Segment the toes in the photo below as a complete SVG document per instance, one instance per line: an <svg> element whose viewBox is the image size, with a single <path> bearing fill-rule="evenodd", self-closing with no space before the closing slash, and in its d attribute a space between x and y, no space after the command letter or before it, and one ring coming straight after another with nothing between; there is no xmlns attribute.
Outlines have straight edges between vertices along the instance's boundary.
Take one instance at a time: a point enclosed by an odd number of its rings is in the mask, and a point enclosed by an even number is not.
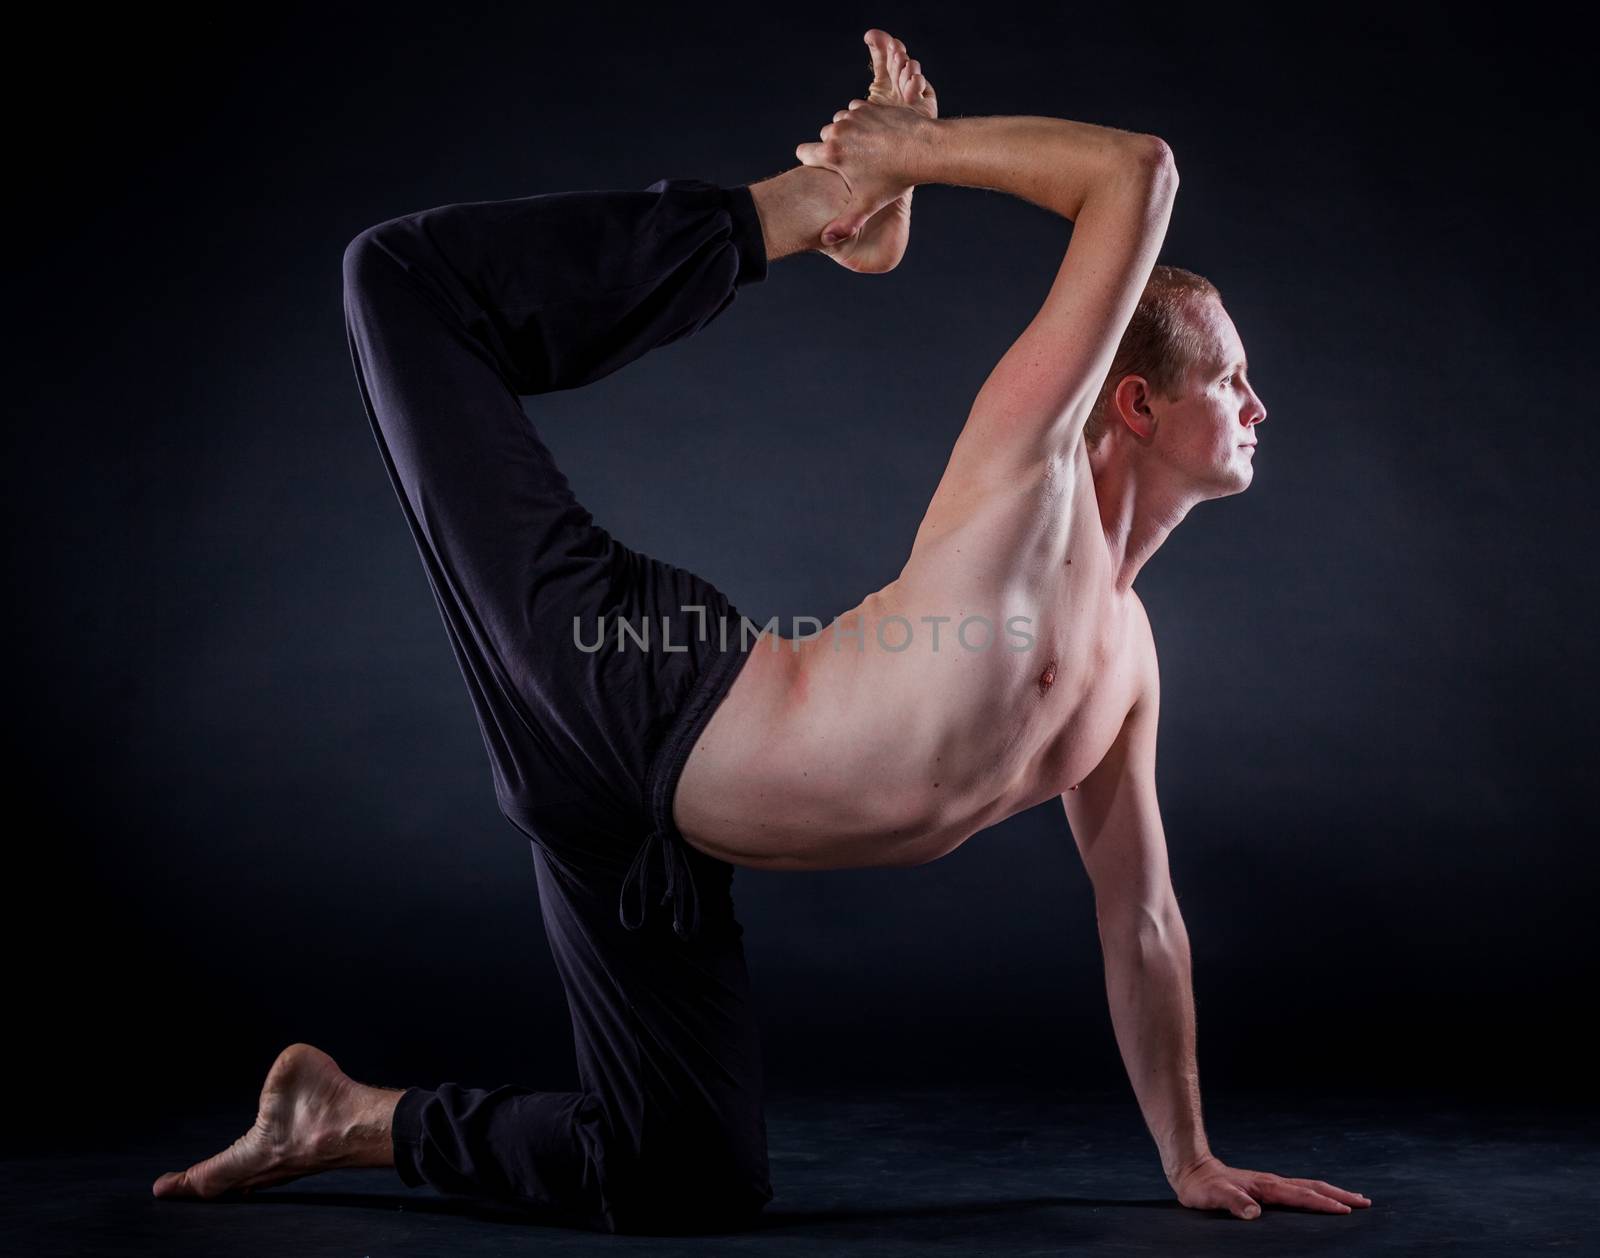
<svg viewBox="0 0 1600 1258"><path fill-rule="evenodd" d="M159 1198L195 1195L188 1187L186 1172L167 1172L158 1177L152 1186L152 1195Z"/></svg>
<svg viewBox="0 0 1600 1258"><path fill-rule="evenodd" d="M159 1198L188 1199L205 1199L218 1194L194 1173L202 1168L196 1165L183 1171L166 1173L160 1176L152 1186L152 1195Z"/></svg>
<svg viewBox="0 0 1600 1258"><path fill-rule="evenodd" d="M233 1189L253 1185L263 1171L269 1170L273 1159L261 1146L257 1133L253 1129L226 1149L179 1172L170 1172L159 1177L152 1187L153 1195L161 1197L212 1199Z"/></svg>
<svg viewBox="0 0 1600 1258"><path fill-rule="evenodd" d="M889 38L886 33L874 28L866 33L865 40L869 48L874 86L888 88L891 84L888 65Z"/></svg>
<svg viewBox="0 0 1600 1258"><path fill-rule="evenodd" d="M205 1163L196 1164L183 1171L166 1173L158 1178L152 1188L153 1195L162 1198L202 1199L217 1195L216 1177L206 1178L201 1173L210 1162L215 1162L214 1158Z"/></svg>

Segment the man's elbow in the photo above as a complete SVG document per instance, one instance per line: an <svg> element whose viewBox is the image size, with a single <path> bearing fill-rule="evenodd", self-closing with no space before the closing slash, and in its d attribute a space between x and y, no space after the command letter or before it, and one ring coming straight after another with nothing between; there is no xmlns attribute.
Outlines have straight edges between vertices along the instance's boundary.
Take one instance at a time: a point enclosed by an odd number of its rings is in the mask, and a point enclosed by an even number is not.
<svg viewBox="0 0 1600 1258"><path fill-rule="evenodd" d="M1145 194L1155 201L1170 201L1176 193L1179 177L1175 157L1171 148L1165 140L1152 134L1134 133L1129 136L1126 164L1128 174Z"/></svg>
<svg viewBox="0 0 1600 1258"><path fill-rule="evenodd" d="M1137 896L1120 897L1114 900L1097 902L1097 923L1102 945L1106 950L1129 951L1144 954L1168 950L1188 941L1175 896L1168 887Z"/></svg>

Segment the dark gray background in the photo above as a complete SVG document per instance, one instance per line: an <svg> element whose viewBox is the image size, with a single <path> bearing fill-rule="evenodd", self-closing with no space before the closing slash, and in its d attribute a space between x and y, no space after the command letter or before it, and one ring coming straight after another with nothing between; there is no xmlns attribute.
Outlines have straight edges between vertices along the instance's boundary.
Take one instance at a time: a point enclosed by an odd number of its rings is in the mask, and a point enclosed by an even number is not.
<svg viewBox="0 0 1600 1258"><path fill-rule="evenodd" d="M469 702L357 396L342 325L340 251L363 226L428 205L694 176L732 184L774 175L867 80L863 30L878 24L908 40L949 114L1046 113L1160 133L1176 151L1183 181L1163 258L1211 276L1240 327L1269 415L1248 494L1198 508L1140 576L1162 660L1161 794L1175 880L1193 941L1203 1083L1266 1089L1559 1094L1588 1053L1572 1021L1594 963L1588 904L1596 863L1582 806L1593 750L1592 272L1584 251L1592 120L1576 45L1522 5L1491 29L1438 4L1314 26L1213 6L1119 12L891 4L774 14L673 6L628 20L609 9L264 7L233 27L155 15L21 35L13 55L45 68L50 85L20 101L12 272L8 540L15 670L12 964L20 1109L38 1105L60 1139L219 1096L249 1101L276 1049L304 1038L368 1082L573 1084L566 1006L545 948L526 843L498 814ZM595 517L636 548L702 572L753 616L832 615L895 576L976 389L1045 296L1070 230L1052 214L995 193L929 186L918 193L910 254L894 274L857 278L817 255L782 261L708 330L586 390L527 403ZM737 876L773 1088L856 1082L1125 1086L1105 1007L1091 896L1059 805L1023 814L921 869Z"/></svg>

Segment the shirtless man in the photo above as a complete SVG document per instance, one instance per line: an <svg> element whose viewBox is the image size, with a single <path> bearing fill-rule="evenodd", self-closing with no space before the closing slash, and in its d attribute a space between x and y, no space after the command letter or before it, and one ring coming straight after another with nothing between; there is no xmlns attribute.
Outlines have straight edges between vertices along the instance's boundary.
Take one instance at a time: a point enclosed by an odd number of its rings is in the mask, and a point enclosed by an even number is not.
<svg viewBox="0 0 1600 1258"><path fill-rule="evenodd" d="M474 699L503 812L531 840L545 924L572 1011L582 1090L377 1088L357 1083L311 1045L290 1045L269 1071L255 1127L226 1151L154 1183L157 1197L213 1197L343 1166L394 1166L407 1184L506 1198L590 1226L618 1232L746 1219L769 1199L760 1064L730 884L733 866L783 870L922 864L1005 818L1059 794L1095 892L1114 1031L1169 1182L1182 1204L1257 1218L1262 1202L1344 1214L1369 1200L1325 1182L1230 1167L1212 1153L1201 1123L1187 939L1170 879L1154 779L1159 686L1151 626L1131 585L1144 564L1195 503L1246 489L1263 406L1249 382L1241 339L1210 284L1156 262L1179 183L1171 151L1160 139L1041 116L938 118L933 90L900 41L871 30L872 87L795 152L802 166L745 189L666 179L644 192L576 193L443 207L369 228L345 252L347 317L363 399ZM927 182L1002 190L1059 213L1075 227L1047 300L982 386L899 576L817 634L756 634L709 582L623 548L579 508L516 398L586 383L711 321L775 259L814 249L861 274L892 270L905 251L913 187ZM611 642L606 613L631 625Z"/></svg>

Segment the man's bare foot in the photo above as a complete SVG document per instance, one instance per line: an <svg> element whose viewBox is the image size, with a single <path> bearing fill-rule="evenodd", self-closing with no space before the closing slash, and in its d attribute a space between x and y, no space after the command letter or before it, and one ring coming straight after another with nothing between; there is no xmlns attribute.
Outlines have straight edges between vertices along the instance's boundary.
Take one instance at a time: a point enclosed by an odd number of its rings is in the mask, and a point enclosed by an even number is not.
<svg viewBox="0 0 1600 1258"><path fill-rule="evenodd" d="M392 1165L391 1123L394 1107L402 1091L364 1086L343 1073L328 1054L308 1044L297 1043L282 1050L267 1074L253 1127L225 1150L183 1171L163 1173L151 1187L155 1197L212 1199L226 1193L283 1183L312 1173L346 1167Z"/></svg>
<svg viewBox="0 0 1600 1258"><path fill-rule="evenodd" d="M823 241L821 251L848 269L865 273L883 273L897 266L908 246L913 188L908 186L892 201L880 208L856 233L836 242ZM929 118L938 117L937 98L933 87L922 74L920 62L909 57L904 42L875 27L863 35L870 52L872 76L866 99L875 104L909 107Z"/></svg>
<svg viewBox="0 0 1600 1258"><path fill-rule="evenodd" d="M920 62L910 58L904 42L874 27L863 35L871 56L872 78L867 98L875 103L905 105L917 109L930 118L938 117L935 90L922 74Z"/></svg>

